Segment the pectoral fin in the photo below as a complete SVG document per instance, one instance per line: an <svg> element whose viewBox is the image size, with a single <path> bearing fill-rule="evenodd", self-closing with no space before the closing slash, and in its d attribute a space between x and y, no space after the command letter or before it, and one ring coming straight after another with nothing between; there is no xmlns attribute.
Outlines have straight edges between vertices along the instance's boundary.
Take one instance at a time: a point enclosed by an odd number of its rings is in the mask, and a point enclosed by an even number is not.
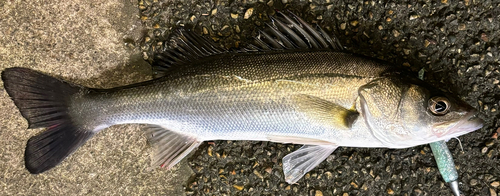
<svg viewBox="0 0 500 196"><path fill-rule="evenodd" d="M317 122L326 126L335 127L341 129L350 129L353 123L359 115L357 111L345 108L339 105L323 99L313 96L300 94L298 95L293 95L292 99L296 106L299 111L303 113L312 120Z"/></svg>
<svg viewBox="0 0 500 196"><path fill-rule="evenodd" d="M327 158L338 146L334 145L303 145L300 149L289 154L283 158L283 169L285 177L286 182L292 184L298 181L303 176L308 172L313 169Z"/></svg>
<svg viewBox="0 0 500 196"><path fill-rule="evenodd" d="M181 160L187 155L194 149L200 145L202 141L198 141L196 137L187 135L185 135L170 131L160 126L154 125L149 125L146 131L147 137L149 142L154 149L154 156L152 165L158 167L156 166L166 167L168 170Z"/></svg>

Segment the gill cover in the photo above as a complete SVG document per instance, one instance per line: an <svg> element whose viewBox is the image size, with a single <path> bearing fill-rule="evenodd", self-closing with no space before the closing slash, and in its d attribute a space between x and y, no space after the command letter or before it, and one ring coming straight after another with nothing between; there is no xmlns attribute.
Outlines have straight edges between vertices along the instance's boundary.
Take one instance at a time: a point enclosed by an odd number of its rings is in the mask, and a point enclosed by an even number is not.
<svg viewBox="0 0 500 196"><path fill-rule="evenodd" d="M388 147L393 148L404 148L427 143L429 138L435 138L425 122L427 113L426 109L427 90L416 85L403 82L399 79L393 78L380 78L369 83L360 88L358 92L360 97L360 106L365 121L373 135L384 144Z"/></svg>

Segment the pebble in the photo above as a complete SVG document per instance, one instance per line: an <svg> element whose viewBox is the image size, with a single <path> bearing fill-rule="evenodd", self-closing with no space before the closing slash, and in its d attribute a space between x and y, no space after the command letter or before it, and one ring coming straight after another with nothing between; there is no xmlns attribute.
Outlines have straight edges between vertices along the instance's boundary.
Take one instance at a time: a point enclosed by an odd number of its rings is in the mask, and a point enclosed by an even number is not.
<svg viewBox="0 0 500 196"><path fill-rule="evenodd" d="M355 188L358 188L358 186L355 182L352 182L349 184Z"/></svg>
<svg viewBox="0 0 500 196"><path fill-rule="evenodd" d="M403 51L405 55L409 55L411 51L410 49L403 49Z"/></svg>
<svg viewBox="0 0 500 196"><path fill-rule="evenodd" d="M247 19L251 17L253 13L254 8L251 8L247 9L244 15L244 19Z"/></svg>
<svg viewBox="0 0 500 196"><path fill-rule="evenodd" d="M488 42L488 37L486 33L482 33L481 35L481 39L486 42Z"/></svg>
<svg viewBox="0 0 500 196"><path fill-rule="evenodd" d="M400 34L399 31L395 30L393 30L393 33L394 37L399 37Z"/></svg>
<svg viewBox="0 0 500 196"><path fill-rule="evenodd" d="M333 176L331 172L325 172L324 174L326 175L327 179L331 179Z"/></svg>
<svg viewBox="0 0 500 196"><path fill-rule="evenodd" d="M266 4L270 7L272 7L274 5L274 1L272 0L271 0Z"/></svg>
<svg viewBox="0 0 500 196"><path fill-rule="evenodd" d="M487 152L488 151L488 147L484 147L483 149L482 147L481 153L483 153L483 154Z"/></svg>
<svg viewBox="0 0 500 196"><path fill-rule="evenodd" d="M314 10L317 6L315 4L311 3L310 6L310 10Z"/></svg>
<svg viewBox="0 0 500 196"><path fill-rule="evenodd" d="M416 19L420 17L420 15L411 15L409 19L412 20Z"/></svg>
<svg viewBox="0 0 500 196"><path fill-rule="evenodd" d="M263 174L259 174L261 173L256 170L254 170L253 173L258 177L262 179L265 178L261 175Z"/></svg>
<svg viewBox="0 0 500 196"><path fill-rule="evenodd" d="M233 187L240 191L244 189L244 186L240 185L233 185Z"/></svg>
<svg viewBox="0 0 500 196"><path fill-rule="evenodd" d="M388 194L393 195L394 193L394 191L390 188L388 188L387 191Z"/></svg>
<svg viewBox="0 0 500 196"><path fill-rule="evenodd" d="M340 26L341 30L345 30L346 28L346 23L342 23Z"/></svg>
<svg viewBox="0 0 500 196"><path fill-rule="evenodd" d="M495 181L490 184L490 185L496 188L500 185L500 182L499 181Z"/></svg>
<svg viewBox="0 0 500 196"><path fill-rule="evenodd" d="M351 26L357 26L358 23L360 23L356 20L350 22Z"/></svg>
<svg viewBox="0 0 500 196"><path fill-rule="evenodd" d="M226 37L230 35L231 33L231 27L230 29L229 25L224 25L221 29L219 33L220 36L222 36Z"/></svg>
<svg viewBox="0 0 500 196"><path fill-rule="evenodd" d="M213 146L209 146L207 152L209 156L213 156L212 152L213 150Z"/></svg>
<svg viewBox="0 0 500 196"><path fill-rule="evenodd" d="M466 30L466 25L464 24L460 24L458 28L458 30L462 31L465 30Z"/></svg>
<svg viewBox="0 0 500 196"><path fill-rule="evenodd" d="M365 183L361 186L361 190L362 189L366 191L368 188L368 187L367 183Z"/></svg>
<svg viewBox="0 0 500 196"><path fill-rule="evenodd" d="M478 185L476 184L478 183L476 179L472 179L473 180L470 180L469 184L472 186Z"/></svg>
<svg viewBox="0 0 500 196"><path fill-rule="evenodd" d="M239 15L236 13L231 13L231 18L236 19L237 19Z"/></svg>
<svg viewBox="0 0 500 196"><path fill-rule="evenodd" d="M428 47L430 45L430 41L426 40L424 42L424 47Z"/></svg>
<svg viewBox="0 0 500 196"><path fill-rule="evenodd" d="M495 190L491 188L488 190L490 191L490 195L493 196L497 196L497 194Z"/></svg>
<svg viewBox="0 0 500 196"><path fill-rule="evenodd" d="M315 192L315 196L323 196L323 194L320 190L316 190Z"/></svg>

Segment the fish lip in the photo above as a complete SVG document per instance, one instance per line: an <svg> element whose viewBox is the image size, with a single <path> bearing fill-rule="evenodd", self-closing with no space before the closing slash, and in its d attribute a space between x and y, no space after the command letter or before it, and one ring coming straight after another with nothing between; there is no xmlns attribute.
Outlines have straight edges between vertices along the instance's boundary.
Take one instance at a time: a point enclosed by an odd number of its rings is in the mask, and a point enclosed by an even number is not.
<svg viewBox="0 0 500 196"><path fill-rule="evenodd" d="M459 122L447 131L443 133L438 135L440 138L444 136L448 138L452 138L460 136L474 131L479 129L483 127L484 123L484 121L478 117L477 118L478 110L474 109L470 111L466 115L459 120Z"/></svg>

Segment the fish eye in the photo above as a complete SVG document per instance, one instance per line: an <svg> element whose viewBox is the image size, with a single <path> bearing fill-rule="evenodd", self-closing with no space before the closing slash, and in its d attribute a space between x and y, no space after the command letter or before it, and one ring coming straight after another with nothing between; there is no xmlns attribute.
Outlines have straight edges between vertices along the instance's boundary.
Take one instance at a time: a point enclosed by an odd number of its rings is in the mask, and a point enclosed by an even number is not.
<svg viewBox="0 0 500 196"><path fill-rule="evenodd" d="M437 115L442 115L447 114L450 108L450 103L448 99L444 97L434 97L430 99L428 103L428 108L432 114Z"/></svg>

